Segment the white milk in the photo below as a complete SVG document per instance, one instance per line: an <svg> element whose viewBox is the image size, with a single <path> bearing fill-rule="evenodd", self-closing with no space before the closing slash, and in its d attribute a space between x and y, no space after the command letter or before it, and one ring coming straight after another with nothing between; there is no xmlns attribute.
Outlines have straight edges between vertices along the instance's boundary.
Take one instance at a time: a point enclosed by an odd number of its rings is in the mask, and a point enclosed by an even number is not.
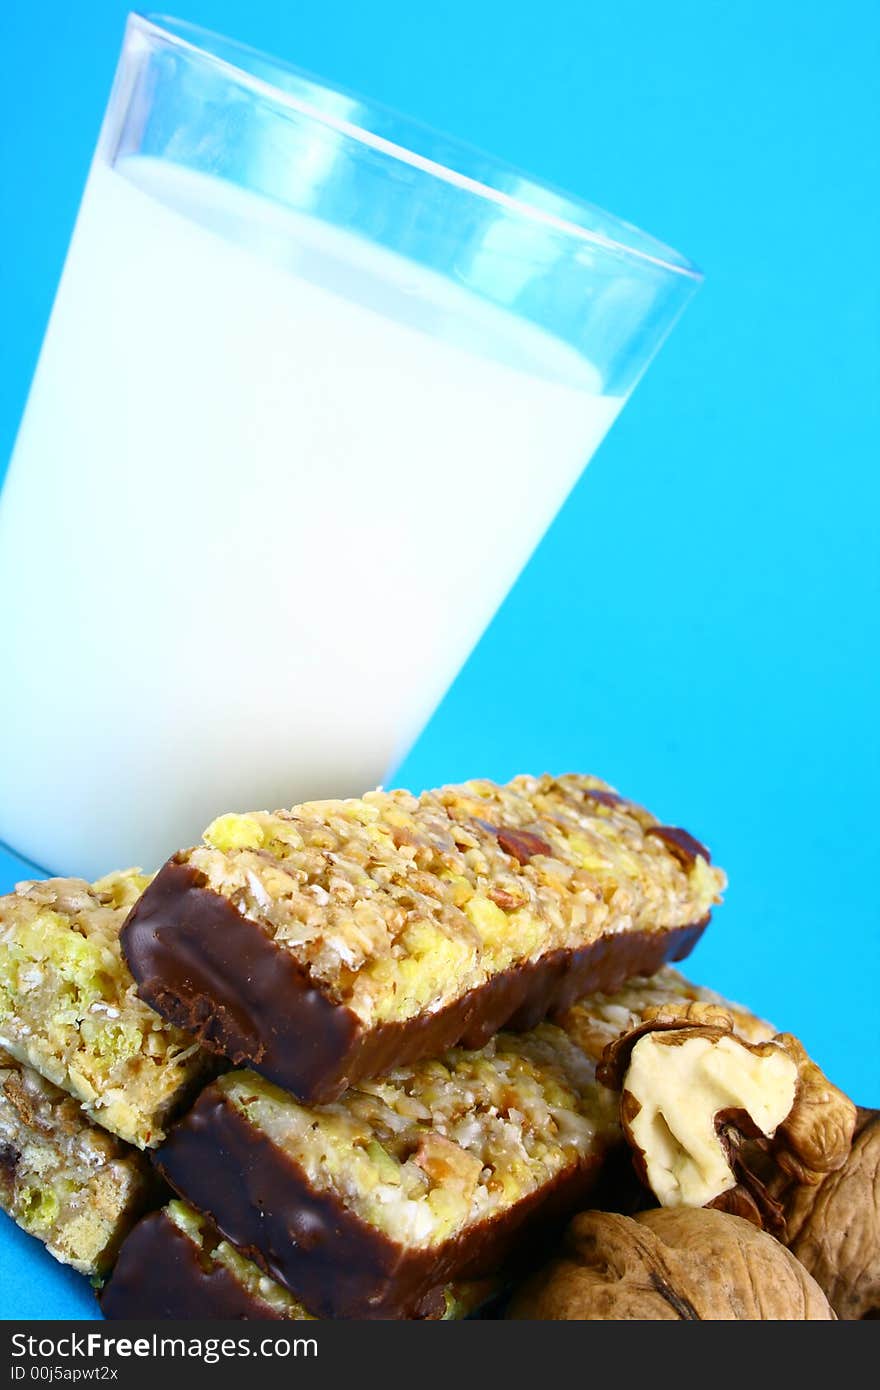
<svg viewBox="0 0 880 1390"><path fill-rule="evenodd" d="M269 807L363 791L387 776L426 721L613 419L622 401L602 396L593 370L563 345L413 264L206 178L140 157L111 168L98 159L92 171L0 508L0 838L53 871L96 875L124 863L154 866L223 809ZM528 633L498 678L497 699L515 698L517 664L529 662Z"/></svg>

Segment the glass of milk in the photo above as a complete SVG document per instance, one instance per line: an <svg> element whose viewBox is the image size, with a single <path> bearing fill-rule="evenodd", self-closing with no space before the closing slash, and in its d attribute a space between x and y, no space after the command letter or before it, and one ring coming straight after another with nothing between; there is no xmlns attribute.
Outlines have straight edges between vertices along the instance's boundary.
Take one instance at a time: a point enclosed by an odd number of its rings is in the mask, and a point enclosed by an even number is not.
<svg viewBox="0 0 880 1390"><path fill-rule="evenodd" d="M359 793L390 777L443 695L701 278L681 255L594 207L538 185L518 172L262 55L183 23L133 16L0 506L0 839L50 871L94 876L127 863L154 867L220 812ZM499 672L499 698L516 698L515 671Z"/></svg>

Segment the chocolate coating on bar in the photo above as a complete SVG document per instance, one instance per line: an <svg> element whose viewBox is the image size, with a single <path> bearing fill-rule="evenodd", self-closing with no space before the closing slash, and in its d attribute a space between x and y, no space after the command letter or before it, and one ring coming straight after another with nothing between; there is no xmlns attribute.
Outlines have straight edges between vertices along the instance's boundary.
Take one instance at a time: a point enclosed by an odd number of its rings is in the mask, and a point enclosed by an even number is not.
<svg viewBox="0 0 880 1390"><path fill-rule="evenodd" d="M533 1238L545 1236L552 1223L576 1210L595 1182L605 1157L601 1149L503 1213L438 1246L405 1248L359 1218L331 1193L314 1190L302 1168L248 1121L218 1088L211 1085L153 1158L162 1173L183 1198L208 1214L225 1237L306 1305L317 1317L378 1319L438 1317L443 1310L445 1285L491 1275L515 1252L519 1257Z"/></svg>
<svg viewBox="0 0 880 1390"><path fill-rule="evenodd" d="M196 1246L163 1211L156 1211L139 1222L122 1247L112 1277L99 1296L102 1311L107 1319L279 1319L279 1314L269 1305L251 1295L222 1264L202 1260Z"/></svg>
<svg viewBox="0 0 880 1390"><path fill-rule="evenodd" d="M356 1042L360 1023L351 1010L333 1004L311 981L292 955L276 947L257 924L243 917L228 899L207 889L201 872L171 859L156 878L156 892L141 899L123 927L123 948L142 997L166 1019L178 1019L182 1027L237 1064L248 1063L310 1103L335 1098L347 1084L321 1086L324 1078L335 1071Z"/></svg>
<svg viewBox="0 0 880 1390"><path fill-rule="evenodd" d="M665 962L686 957L709 921L667 930L610 933L582 949L553 951L536 962L508 969L436 1012L367 1028L349 1008L335 1003L315 987L291 954L277 947L258 924L242 916L231 901L207 888L202 873L174 858L165 865L130 914L122 933L123 951L143 999L167 1019L196 1036L207 1047L241 1065L249 1065L308 1104L332 1102L350 1085L456 1046L480 1047L501 1028L528 1030L552 1012L563 1010L585 993L613 991L634 974L652 974Z"/></svg>

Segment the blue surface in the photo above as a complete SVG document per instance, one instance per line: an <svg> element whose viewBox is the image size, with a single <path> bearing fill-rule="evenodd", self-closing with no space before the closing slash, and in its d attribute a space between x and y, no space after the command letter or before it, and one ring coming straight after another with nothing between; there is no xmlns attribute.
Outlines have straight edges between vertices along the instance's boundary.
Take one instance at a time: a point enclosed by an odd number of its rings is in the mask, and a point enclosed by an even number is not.
<svg viewBox="0 0 880 1390"><path fill-rule="evenodd" d="M708 279L403 770L402 779L414 787L481 773L502 778L521 769L590 769L706 838L732 877L728 901L693 961L692 972L796 1031L831 1075L864 1103L880 1104L877 1064L877 868L878 708L880 276L877 269L880 12L872 0L847 0L833 11L815 0L583 3L450 0L434 8L400 0L300 0L192 0L186 14L471 141L636 222L698 260ZM1 7L0 40L5 57L0 126L7 215L0 225L0 460L9 454L112 76L126 5L103 0L76 7L46 1ZM0 1236L0 1315L80 1316L86 1289L4 1224ZM14 880L14 865L0 857L0 889Z"/></svg>

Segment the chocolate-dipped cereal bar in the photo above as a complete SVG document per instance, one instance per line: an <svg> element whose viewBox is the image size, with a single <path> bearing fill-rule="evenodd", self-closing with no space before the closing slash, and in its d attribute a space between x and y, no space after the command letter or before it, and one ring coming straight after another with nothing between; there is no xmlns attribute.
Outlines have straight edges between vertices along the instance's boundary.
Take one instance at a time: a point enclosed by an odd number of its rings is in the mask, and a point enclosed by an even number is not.
<svg viewBox="0 0 880 1390"><path fill-rule="evenodd" d="M620 1140L616 1097L596 1083L593 1065L559 1028L544 1023L527 1035L500 1034L481 1051L452 1050L439 1060L423 1061L347 1091L340 1100L310 1110L253 1071L230 1072L209 1087L155 1156L159 1168L184 1199L211 1216L224 1236L321 1317L421 1317L435 1315L446 1284L494 1274L512 1251L580 1204L596 1177L609 1148Z"/></svg>
<svg viewBox="0 0 880 1390"><path fill-rule="evenodd" d="M373 792L361 799L306 804L289 811L222 816L208 828L202 844L170 859L134 908L122 932L123 948L142 997L162 1014L235 1062L249 1065L312 1104L332 1100L351 1084L462 1043L475 1048L503 1026L526 1028L590 990L615 988L634 973L647 973L691 950L724 886L724 874L710 866L708 851L685 832L665 825L591 777L520 777L504 787L482 780L413 797L405 792Z"/></svg>
<svg viewBox="0 0 880 1390"><path fill-rule="evenodd" d="M102 1274L110 1264L117 1249L158 1184L144 1156L88 1121L75 1100L34 1071L0 1050L0 1206L27 1232L40 1239L55 1258L92 1277Z"/></svg>
<svg viewBox="0 0 880 1390"><path fill-rule="evenodd" d="M99 1297L105 1318L196 1319L200 1318L310 1320L312 1316L297 1299L227 1241L205 1217L177 1199L141 1220L122 1247L112 1277ZM490 1281L449 1288L436 1309L436 1317L447 1319L460 1318L475 1310L495 1289Z"/></svg>
<svg viewBox="0 0 880 1390"><path fill-rule="evenodd" d="M119 947L119 929L149 879L136 870L109 875L92 885L75 878L20 883L13 893L0 898L0 1046L78 1099L91 1118L128 1142L143 1148L161 1142L166 1122L212 1068L207 1057L192 1038L154 1013L139 997Z"/></svg>
<svg viewBox="0 0 880 1390"><path fill-rule="evenodd" d="M296 1298L223 1239L207 1219L177 1199L159 1211L152 1212L138 1223L121 1248L112 1276L99 1296L105 1318L181 1319L210 1318L239 1319L308 1319L310 1315Z"/></svg>

